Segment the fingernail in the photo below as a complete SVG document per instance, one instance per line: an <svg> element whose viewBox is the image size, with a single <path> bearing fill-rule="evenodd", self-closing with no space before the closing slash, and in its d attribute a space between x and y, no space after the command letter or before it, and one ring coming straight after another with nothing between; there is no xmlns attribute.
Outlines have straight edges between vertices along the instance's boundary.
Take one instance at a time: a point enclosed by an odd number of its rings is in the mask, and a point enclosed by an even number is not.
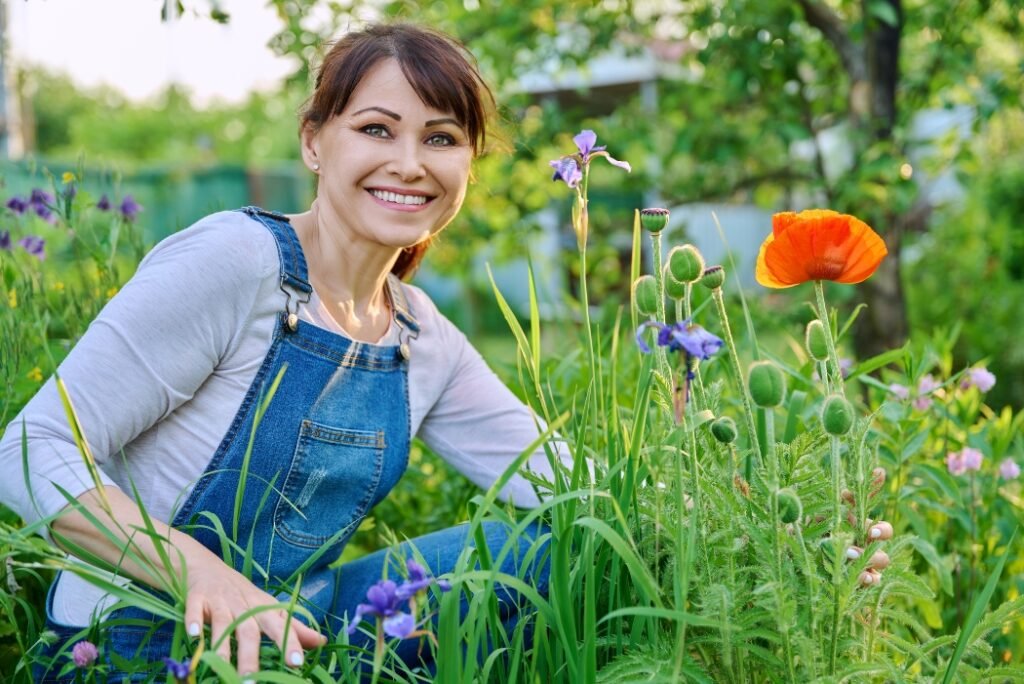
<svg viewBox="0 0 1024 684"><path fill-rule="evenodd" d="M873 539L879 538L881 536L882 532L879 528L873 528L870 532L870 537Z"/></svg>
<svg viewBox="0 0 1024 684"><path fill-rule="evenodd" d="M297 651L293 651L290 656L289 659L290 664L294 666L298 666L302 665L303 659L302 654Z"/></svg>
<svg viewBox="0 0 1024 684"><path fill-rule="evenodd" d="M255 680L251 678L247 678L243 680L242 684L255 684Z"/></svg>
<svg viewBox="0 0 1024 684"><path fill-rule="evenodd" d="M856 560L862 556L861 552L855 548L852 547L847 549L846 554L847 558L851 560Z"/></svg>
<svg viewBox="0 0 1024 684"><path fill-rule="evenodd" d="M198 622L192 622L189 626L188 630L189 636L194 637L199 636L201 628Z"/></svg>

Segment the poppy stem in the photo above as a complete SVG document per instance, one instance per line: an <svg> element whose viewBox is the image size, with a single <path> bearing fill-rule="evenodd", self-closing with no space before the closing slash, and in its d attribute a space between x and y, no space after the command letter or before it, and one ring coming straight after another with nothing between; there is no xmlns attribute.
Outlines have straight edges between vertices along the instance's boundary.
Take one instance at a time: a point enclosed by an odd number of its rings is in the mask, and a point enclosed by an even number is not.
<svg viewBox="0 0 1024 684"><path fill-rule="evenodd" d="M729 350L729 355L744 408L744 414L752 452L757 458L761 454L754 417L754 412L748 388L744 380L744 374L740 365L737 348L730 327L721 288L716 288L711 291L722 323L725 342ZM744 476L747 482L750 482L752 475L752 460L750 455L747 455Z"/></svg>

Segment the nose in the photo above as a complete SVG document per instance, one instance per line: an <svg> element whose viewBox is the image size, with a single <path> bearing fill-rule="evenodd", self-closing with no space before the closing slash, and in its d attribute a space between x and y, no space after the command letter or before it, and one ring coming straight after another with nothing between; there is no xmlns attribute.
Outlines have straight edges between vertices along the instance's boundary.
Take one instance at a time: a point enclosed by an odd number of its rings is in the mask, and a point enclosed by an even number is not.
<svg viewBox="0 0 1024 684"><path fill-rule="evenodd" d="M426 173L422 157L423 151L418 140L411 136L407 136L392 147L393 155L388 164L387 171L404 181L409 182L423 177Z"/></svg>

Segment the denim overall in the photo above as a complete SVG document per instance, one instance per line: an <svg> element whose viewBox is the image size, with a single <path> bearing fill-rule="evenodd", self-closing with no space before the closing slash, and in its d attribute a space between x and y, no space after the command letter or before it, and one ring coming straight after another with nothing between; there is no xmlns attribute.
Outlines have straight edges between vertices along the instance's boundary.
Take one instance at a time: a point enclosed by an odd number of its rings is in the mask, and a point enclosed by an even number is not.
<svg viewBox="0 0 1024 684"><path fill-rule="evenodd" d="M251 567L242 567L245 554L233 548L229 552L235 569L248 575L254 584L285 602L301 574L300 602L330 634L339 632L344 614L352 617L367 588L388 572L386 552L378 552L337 568L329 568L366 515L395 486L406 468L411 437L408 392L408 340L416 338L420 329L396 276L388 274L389 294L401 344L396 346L361 343L297 319L298 306L309 301L312 291L301 246L285 216L250 206L241 210L267 228L275 238L280 258L281 288L288 297L285 311L279 316L269 350L223 440L172 523L223 558L225 554L218 527L242 549L250 549ZM145 681L151 674L119 678L110 650L122 658L157 664L153 672L161 672L161 659L169 654L176 624L133 606L111 611L102 630L103 656L114 675L109 681ZM436 575L450 571L467 543L466 525L424 536L412 542ZM57 632L60 641L49 649L51 655L96 631L57 623L52 618L52 585L47 600L47 628ZM484 525L489 547L497 552L508 538L505 525ZM518 574L519 557L526 552L532 539L522 539L500 570ZM535 572L534 582L546 593L547 567ZM36 681L54 681L63 659L44 678L37 668ZM515 597L509 596L506 617L515 617ZM400 647L415 658L415 639ZM373 648L358 632L351 643ZM255 428L257 413L266 409Z"/></svg>

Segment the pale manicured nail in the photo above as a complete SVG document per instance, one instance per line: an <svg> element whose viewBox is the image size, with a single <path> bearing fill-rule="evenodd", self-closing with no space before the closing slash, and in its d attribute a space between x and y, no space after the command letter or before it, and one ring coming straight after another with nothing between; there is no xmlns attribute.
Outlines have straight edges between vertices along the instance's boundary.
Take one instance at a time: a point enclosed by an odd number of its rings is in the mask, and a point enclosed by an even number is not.
<svg viewBox="0 0 1024 684"><path fill-rule="evenodd" d="M872 539L876 539L880 537L882 535L882 531L878 528L873 528L870 532L870 536Z"/></svg>
<svg viewBox="0 0 1024 684"><path fill-rule="evenodd" d="M290 664L294 666L298 666L302 665L303 659L301 653L297 651L293 651L290 656L289 659Z"/></svg>
<svg viewBox="0 0 1024 684"><path fill-rule="evenodd" d="M862 556L861 552L855 548L852 547L847 549L846 554L847 558L851 560L856 560Z"/></svg>
<svg viewBox="0 0 1024 684"><path fill-rule="evenodd" d="M194 637L199 636L200 632L200 625L196 622L192 622L189 626L188 630L189 636Z"/></svg>
<svg viewBox="0 0 1024 684"><path fill-rule="evenodd" d="M242 684L255 684L255 680L251 678L246 678L245 680L244 678Z"/></svg>

